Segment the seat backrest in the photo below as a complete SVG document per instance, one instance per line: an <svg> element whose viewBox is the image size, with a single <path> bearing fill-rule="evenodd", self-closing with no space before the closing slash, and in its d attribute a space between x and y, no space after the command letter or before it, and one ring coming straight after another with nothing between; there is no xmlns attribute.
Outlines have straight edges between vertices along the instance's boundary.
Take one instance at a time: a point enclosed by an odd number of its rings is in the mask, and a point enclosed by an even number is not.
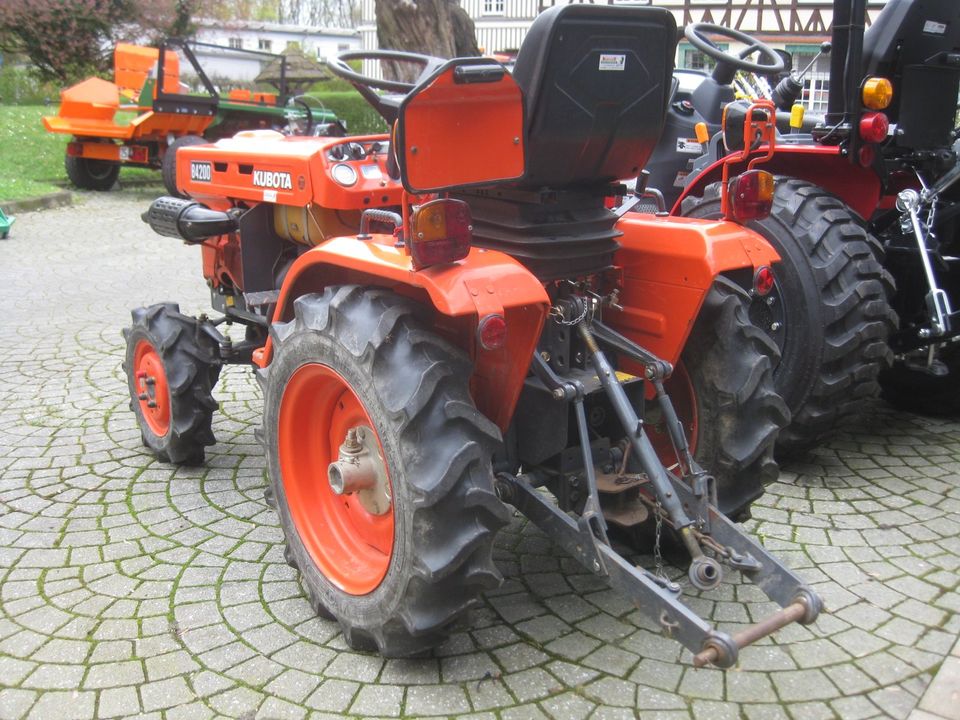
<svg viewBox="0 0 960 720"><path fill-rule="evenodd" d="M957 93L960 86L960 2L956 0L890 0L864 35L863 69L866 76L881 76L890 79L894 86L893 102L887 112L890 120L898 125L897 145L912 149L946 147L952 144L952 133L955 123Z"/></svg>
<svg viewBox="0 0 960 720"><path fill-rule="evenodd" d="M677 34L675 20L669 11L659 8L573 4L553 7L536 17L519 51L513 75L525 95L526 172L521 186L576 187L593 185L636 176L651 154L662 131L670 91Z"/></svg>

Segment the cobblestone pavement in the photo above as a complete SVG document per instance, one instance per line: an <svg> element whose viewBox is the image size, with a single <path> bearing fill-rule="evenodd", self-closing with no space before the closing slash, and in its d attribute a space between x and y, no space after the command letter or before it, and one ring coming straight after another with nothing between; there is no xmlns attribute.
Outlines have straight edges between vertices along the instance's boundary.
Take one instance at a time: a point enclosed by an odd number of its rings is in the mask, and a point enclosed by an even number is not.
<svg viewBox="0 0 960 720"><path fill-rule="evenodd" d="M115 194L85 197L80 206L22 216L10 240L0 243L0 336L5 362L0 385L0 719L113 717L270 719L343 716L464 716L512 718L863 718L908 716L960 633L960 448L959 424L896 414L880 403L854 428L799 464L790 465L757 506L748 528L817 587L831 610L812 628L792 627L742 653L740 667L728 672L692 669L689 656L626 603L564 557L540 532L517 518L498 540L497 561L507 580L432 658L391 662L347 650L333 623L313 617L293 571L283 561L278 521L263 501L264 463L254 437L261 400L249 373L236 367L225 371L216 393L222 405L213 422L218 441L205 468L178 469L152 461L140 444L120 368L122 328L135 305L173 299L195 314L208 307L196 250L154 235L138 220L147 198ZM713 600L691 599L692 606L730 629L771 609L751 586L724 583Z"/></svg>

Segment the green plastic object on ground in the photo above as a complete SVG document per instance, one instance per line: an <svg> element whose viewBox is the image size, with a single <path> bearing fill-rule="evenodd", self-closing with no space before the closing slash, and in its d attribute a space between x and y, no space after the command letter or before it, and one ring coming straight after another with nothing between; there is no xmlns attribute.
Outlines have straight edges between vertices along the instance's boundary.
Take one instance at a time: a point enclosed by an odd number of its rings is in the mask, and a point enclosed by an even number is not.
<svg viewBox="0 0 960 720"><path fill-rule="evenodd" d="M9 235L10 230L16 218L12 216L7 217L1 208L0 211L0 238L6 239Z"/></svg>

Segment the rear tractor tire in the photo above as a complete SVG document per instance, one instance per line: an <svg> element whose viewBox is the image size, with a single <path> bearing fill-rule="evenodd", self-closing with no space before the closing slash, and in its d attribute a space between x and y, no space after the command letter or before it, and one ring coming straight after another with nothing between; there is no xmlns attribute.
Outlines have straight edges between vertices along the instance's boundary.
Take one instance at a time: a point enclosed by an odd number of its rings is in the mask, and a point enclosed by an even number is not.
<svg viewBox="0 0 960 720"><path fill-rule="evenodd" d="M881 265L882 250L878 242L866 232L857 216L837 197L804 180L777 177L772 211L766 219L748 222L745 226L763 236L782 258L772 269L776 280L773 291L765 297L753 296L750 305L750 319L776 342L781 356L773 374L776 391L784 398L792 416L791 424L779 435L776 448L779 457L799 454L821 442L844 421L859 414L867 401L879 393L878 375L893 360L887 341L897 322L890 305L894 279ZM683 203L683 214L691 217L720 218L720 183L706 187L703 198L687 198Z"/></svg>
<svg viewBox="0 0 960 720"><path fill-rule="evenodd" d="M764 486L777 478L779 468L772 455L777 434L789 421L789 410L774 388L772 373L778 354L777 348L767 335L753 325L748 316L749 297L738 285L720 276L715 282L704 302L678 364L666 387L694 450L694 457L716 480L719 509L734 520L749 518L750 504L764 493ZM647 418L651 438L665 464L670 465L668 436L660 418L651 418L649 412Z"/></svg>
<svg viewBox="0 0 960 720"><path fill-rule="evenodd" d="M392 292L346 285L296 299L293 321L271 327L274 355L270 365L258 373L265 400L263 435L271 484L266 497L277 509L287 544L285 558L297 568L316 613L338 620L348 645L394 657L418 654L444 641L451 624L473 606L482 590L498 586L501 578L492 561L493 538L510 516L493 491L492 456L502 440L498 428L476 410L469 393L470 362L459 350L423 328L416 319L416 306ZM348 447L364 472L362 480L346 480L344 457Z"/></svg>
<svg viewBox="0 0 960 720"><path fill-rule="evenodd" d="M65 155L65 167L68 177L74 186L82 190L103 191L108 191L116 184L120 171L120 164L106 160L101 160Z"/></svg>
<svg viewBox="0 0 960 720"><path fill-rule="evenodd" d="M200 330L198 320L180 313L178 304L165 303L132 310L133 325L123 331L127 346L124 368L131 397L130 406L136 416L144 443L160 461L188 465L203 464L206 447L215 443L211 425L213 412L218 406L211 393L220 373L219 348L214 340Z"/></svg>
<svg viewBox="0 0 960 720"><path fill-rule="evenodd" d="M175 197L184 198L188 197L177 188L177 177L176 154L179 148L192 146L202 144L209 142L202 137L194 135L187 135L178 138L168 146L162 158L161 169L163 184L169 194Z"/></svg>

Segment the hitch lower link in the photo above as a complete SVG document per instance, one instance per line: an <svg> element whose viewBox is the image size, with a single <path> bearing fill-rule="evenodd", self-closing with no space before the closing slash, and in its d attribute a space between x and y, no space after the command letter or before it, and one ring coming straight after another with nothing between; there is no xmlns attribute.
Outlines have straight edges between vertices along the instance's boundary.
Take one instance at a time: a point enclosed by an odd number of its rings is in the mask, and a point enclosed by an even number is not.
<svg viewBox="0 0 960 720"><path fill-rule="evenodd" d="M594 318L589 299L573 297L560 301L573 307L561 307L560 316L578 318L573 324L587 347L593 368L622 425L642 474L649 478L645 488L652 496L644 500L660 518L677 532L691 559L687 577L695 588L708 591L719 585L723 577L721 561L755 584L782 609L732 635L717 630L680 601L681 586L628 561L610 546L600 505L584 412L582 387L555 374L536 352L531 370L558 397L574 403L589 493L578 519L560 510L523 475L515 476L504 473L497 475L497 490L503 500L512 504L589 570L607 579L611 586L623 593L693 653L695 666L733 667L740 649L792 623L811 624L822 610L822 601L812 589L717 509L714 480L694 461L678 417L663 386L673 367ZM600 343L644 365L680 463L682 477L668 471L660 461L616 373L600 347Z"/></svg>

